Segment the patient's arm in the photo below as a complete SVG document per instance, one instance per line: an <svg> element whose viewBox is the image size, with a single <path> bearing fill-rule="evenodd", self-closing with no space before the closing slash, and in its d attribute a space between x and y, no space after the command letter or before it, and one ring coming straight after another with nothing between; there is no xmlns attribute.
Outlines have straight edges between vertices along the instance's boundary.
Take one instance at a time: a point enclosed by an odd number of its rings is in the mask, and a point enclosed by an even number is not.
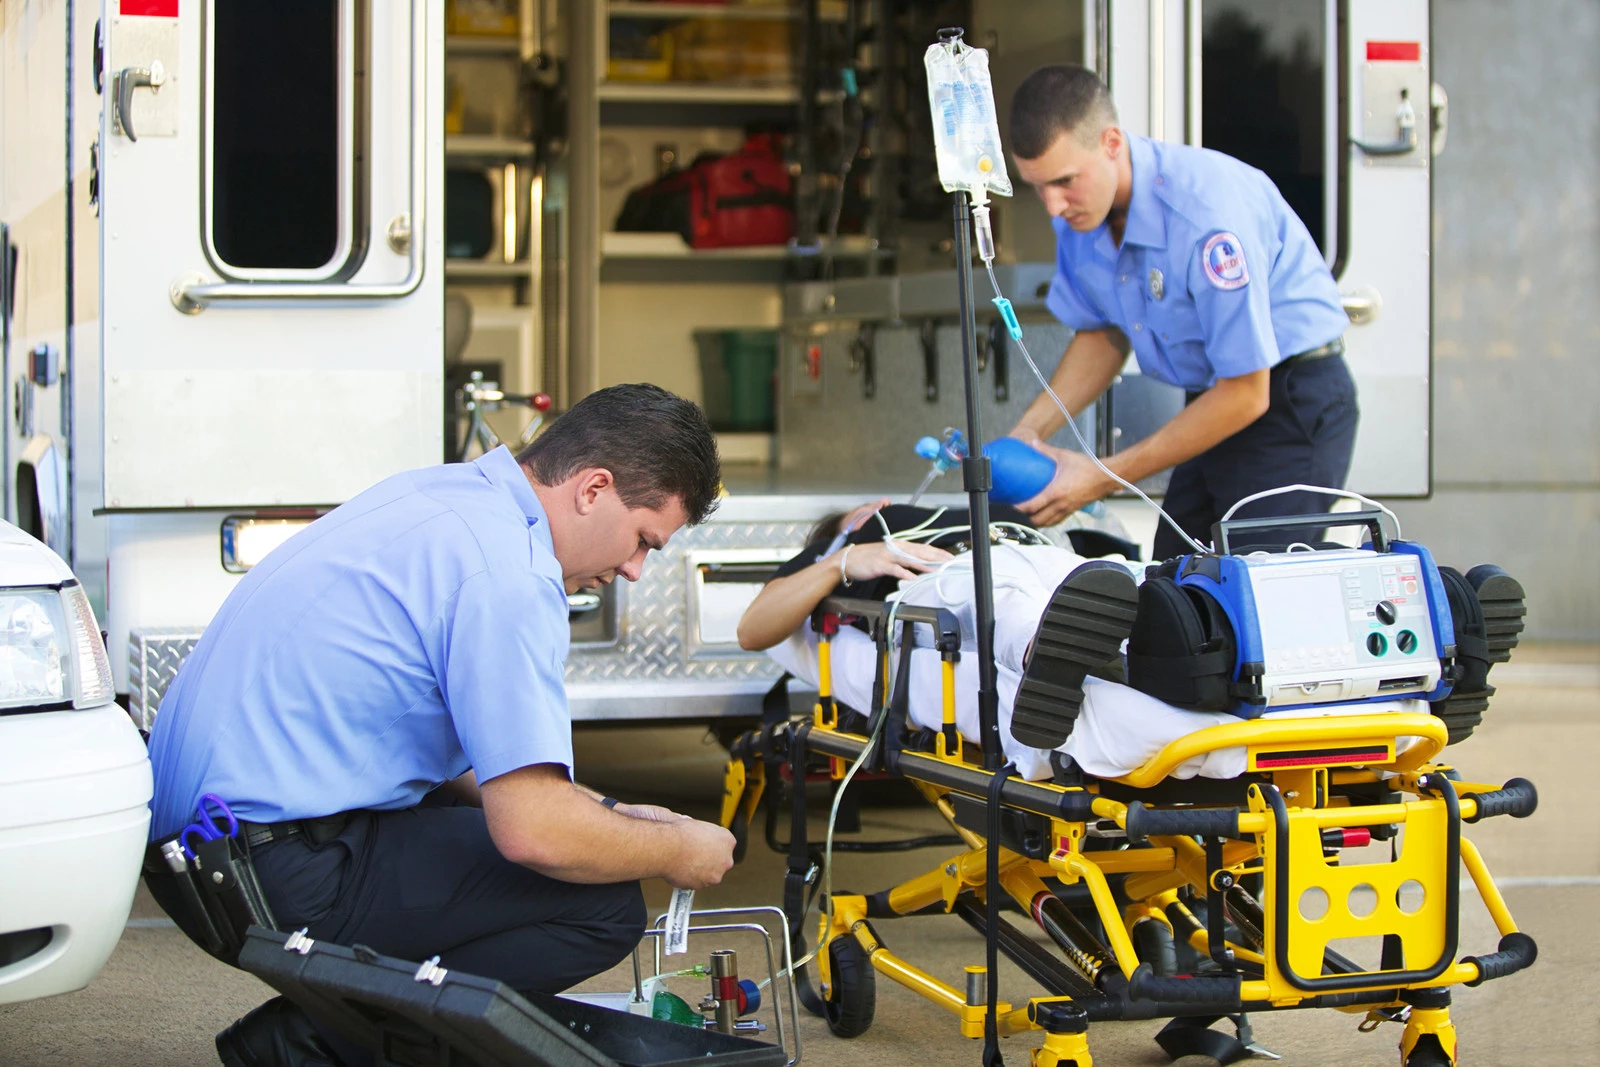
<svg viewBox="0 0 1600 1067"><path fill-rule="evenodd" d="M840 561L846 550L841 549L792 574L771 580L761 591L742 616L737 631L740 646L747 650L765 650L783 641L806 620L822 601L834 592L840 580ZM947 551L915 542L895 542L896 549L913 560L894 555L887 544L879 542L849 546L844 571L853 583L888 576L909 580L951 558Z"/></svg>

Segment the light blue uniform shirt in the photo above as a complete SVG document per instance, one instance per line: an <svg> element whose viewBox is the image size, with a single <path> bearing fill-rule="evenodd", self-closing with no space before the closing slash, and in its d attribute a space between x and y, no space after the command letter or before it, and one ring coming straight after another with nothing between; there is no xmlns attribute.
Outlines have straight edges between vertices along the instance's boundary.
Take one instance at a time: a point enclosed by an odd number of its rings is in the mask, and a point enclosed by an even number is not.
<svg viewBox="0 0 1600 1067"><path fill-rule="evenodd" d="M472 768L482 782L527 765L572 762L569 712L563 682L570 635L563 581L543 509L526 476L507 450L501 447L470 464L452 464L401 473L372 487L299 532L245 575L206 630L161 703L149 746L155 777L152 840L191 822L199 795L215 792L240 818L263 823L364 809L414 807L428 791Z"/></svg>
<svg viewBox="0 0 1600 1067"><path fill-rule="evenodd" d="M1208 388L1220 377L1236 377L1273 366L1288 356L1315 349L1340 337L1348 324L1333 277L1306 228L1265 173L1218 152L1129 136L1132 191L1121 247L1113 242L1108 222L1088 233L1077 233L1057 217L1057 269L1046 304L1061 322L1077 331L1118 327L1128 336L1142 373L1194 392Z"/></svg>

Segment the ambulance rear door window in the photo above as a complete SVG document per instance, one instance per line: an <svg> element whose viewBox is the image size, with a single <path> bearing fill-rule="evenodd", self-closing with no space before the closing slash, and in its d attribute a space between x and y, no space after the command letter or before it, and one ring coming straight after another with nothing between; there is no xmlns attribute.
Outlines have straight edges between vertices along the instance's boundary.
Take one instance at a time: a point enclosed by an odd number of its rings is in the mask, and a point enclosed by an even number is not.
<svg viewBox="0 0 1600 1067"><path fill-rule="evenodd" d="M1207 0L1203 7L1201 140L1204 146L1230 155L1266 172L1308 228L1311 236L1331 263L1335 259L1337 220L1330 228L1330 152L1328 112L1328 9L1326 0Z"/></svg>
<svg viewBox="0 0 1600 1067"><path fill-rule="evenodd" d="M340 251L340 24L338 0L216 0L211 6L213 59L211 65L211 247L228 268L313 271L328 266Z"/></svg>

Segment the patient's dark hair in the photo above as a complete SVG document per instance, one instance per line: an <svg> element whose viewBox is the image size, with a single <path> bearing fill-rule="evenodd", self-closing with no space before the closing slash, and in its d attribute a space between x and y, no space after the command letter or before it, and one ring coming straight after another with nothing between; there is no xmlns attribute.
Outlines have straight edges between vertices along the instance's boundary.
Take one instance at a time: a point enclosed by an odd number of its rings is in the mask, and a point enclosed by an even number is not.
<svg viewBox="0 0 1600 1067"><path fill-rule="evenodd" d="M1102 130L1118 121L1115 109L1105 85L1095 73L1079 65L1049 65L1034 71L1016 89L1011 102L1009 136L1013 152L1019 159L1032 160L1041 157L1063 133L1073 133L1085 146L1096 143Z"/></svg>
<svg viewBox="0 0 1600 1067"><path fill-rule="evenodd" d="M720 482L720 466L714 435L702 410L695 404L651 384L623 384L602 389L587 396L560 417L516 457L541 485L553 486L588 468L602 468L612 473L619 496L627 507L661 508L673 497L681 501L690 525L701 523L715 510Z"/></svg>

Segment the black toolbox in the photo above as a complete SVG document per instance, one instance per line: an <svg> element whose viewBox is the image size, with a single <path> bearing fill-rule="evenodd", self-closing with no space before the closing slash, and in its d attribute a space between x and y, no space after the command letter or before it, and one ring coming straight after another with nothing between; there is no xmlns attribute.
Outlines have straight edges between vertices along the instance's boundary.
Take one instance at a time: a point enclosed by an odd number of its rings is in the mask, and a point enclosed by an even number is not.
<svg viewBox="0 0 1600 1067"><path fill-rule="evenodd" d="M786 1055L780 1047L746 1038L623 1013L543 994L520 995L498 981L387 957L360 946L352 948L251 927L237 962L241 968L257 976L349 1040L377 1051L380 1064L396 1067L589 1067L785 1067Z"/></svg>

